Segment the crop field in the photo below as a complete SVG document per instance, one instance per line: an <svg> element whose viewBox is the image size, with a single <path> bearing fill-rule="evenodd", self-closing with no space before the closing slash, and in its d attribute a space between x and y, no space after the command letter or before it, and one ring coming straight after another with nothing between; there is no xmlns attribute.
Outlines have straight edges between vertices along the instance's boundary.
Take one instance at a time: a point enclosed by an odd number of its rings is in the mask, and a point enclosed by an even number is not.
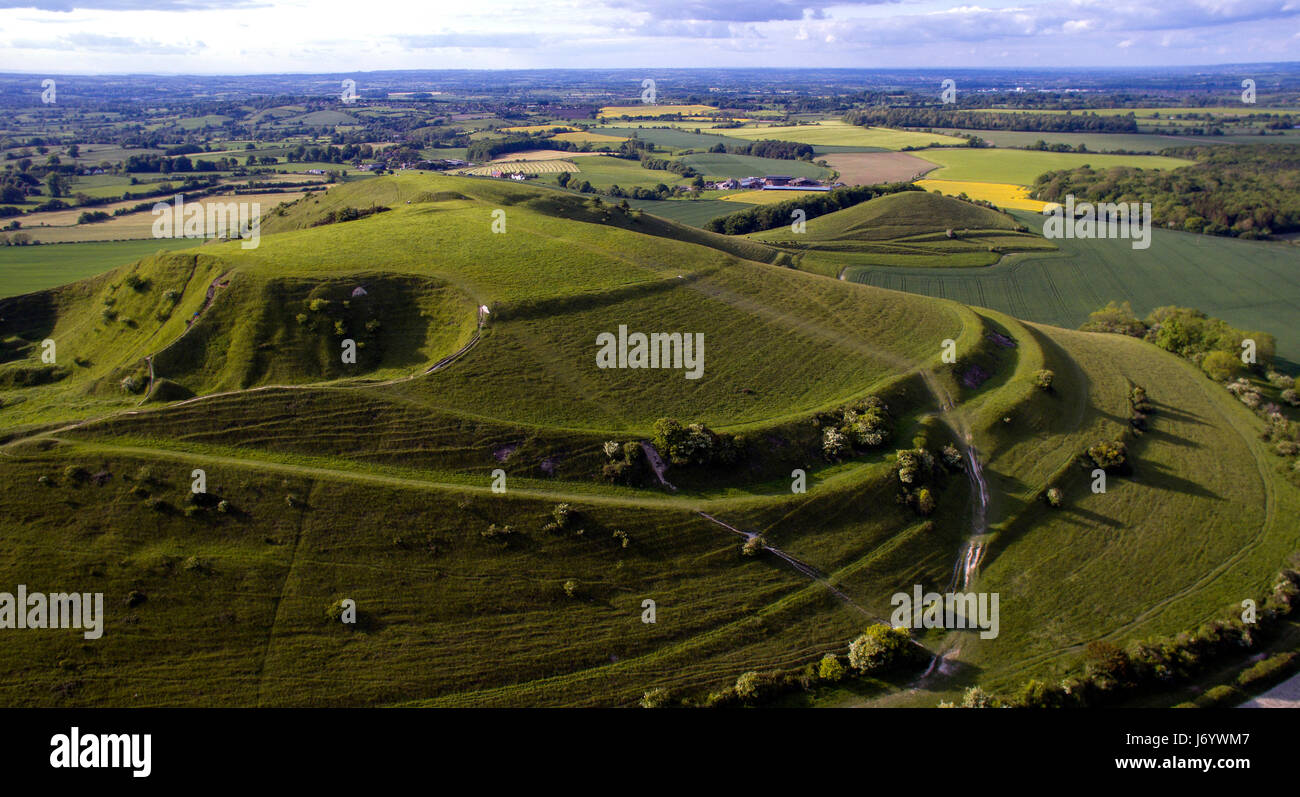
<svg viewBox="0 0 1300 797"><path fill-rule="evenodd" d="M630 122L619 126L601 126L592 128L593 132L624 138L637 138L651 143L658 147L674 151L689 149L697 151L704 151L718 144L729 145L741 145L748 143L742 139L728 137L724 135L708 134L699 132L704 125L695 126L692 130L650 126L659 123L646 123L636 126ZM673 125L681 124L674 120Z"/></svg>
<svg viewBox="0 0 1300 797"><path fill-rule="evenodd" d="M585 156L596 157L598 153L571 152L564 150L531 150L527 151L511 153L488 163L500 163L520 161L534 161L558 159L565 160L572 158Z"/></svg>
<svg viewBox="0 0 1300 797"><path fill-rule="evenodd" d="M885 128L850 125L838 120L828 120L809 125L787 126L768 126L716 129L704 131L730 137L751 140L780 140L817 145L844 146L898 150L906 146L923 147L933 143L955 145L962 145L965 140L938 134L928 134Z"/></svg>
<svg viewBox="0 0 1300 797"><path fill-rule="evenodd" d="M564 124L557 123L555 124L539 124L519 126L513 126L500 128L500 132L513 133L522 133L531 134L547 132L571 132L578 131L579 128Z"/></svg>
<svg viewBox="0 0 1300 797"><path fill-rule="evenodd" d="M641 104L628 106L608 106L601 108L598 112L598 116L609 118L667 116L679 114L685 116L717 113L717 109L711 106L703 105L670 105Z"/></svg>
<svg viewBox="0 0 1300 797"><path fill-rule="evenodd" d="M1300 301L1300 251L1286 243L1245 241L1155 229L1150 248L1135 251L1127 240L1056 240L1060 255L1019 255L986 269L947 271L890 268L848 269L844 278L882 287L934 296L999 310L1027 320L1073 328L1084 322L1088 314L1111 301L1129 301L1140 316L1159 306L1174 304L1198 309L1246 329L1262 328L1276 336L1278 355L1294 370L1300 370L1300 332L1294 323L1295 308ZM1033 229L1041 229L1042 216L1018 211L1015 216Z"/></svg>
<svg viewBox="0 0 1300 797"><path fill-rule="evenodd" d="M160 218L148 210L113 217L106 221L90 223L77 223L76 218L83 210L75 208L73 210L34 214L28 218L35 220L39 218L39 222L24 220L23 231L42 243L53 243L153 239L153 225ZM208 196L193 201L202 205L238 203L259 204L264 215L282 203L292 202L303 196L305 192L285 192L258 194L228 194ZM157 197L158 202L169 202L170 197ZM131 205L139 204L143 199L123 204Z"/></svg>
<svg viewBox="0 0 1300 797"><path fill-rule="evenodd" d="M588 131L576 131L574 132L563 132L553 136L556 140L579 144L589 143L594 144L619 144L627 139L623 137Z"/></svg>
<svg viewBox="0 0 1300 797"><path fill-rule="evenodd" d="M774 204L798 197L806 196L818 192L799 190L771 190L755 189L731 192L719 197L719 201L744 204L759 205Z"/></svg>
<svg viewBox="0 0 1300 797"><path fill-rule="evenodd" d="M1224 143L1222 136L1198 136L1194 137L1148 133L1102 133L1042 132L962 129L944 129L940 132L978 136L995 147L1012 148L1033 146L1040 140L1050 145L1062 143L1074 148L1082 144L1090 152L1105 153L1117 150L1145 153L1157 153L1166 148L1194 145Z"/></svg>
<svg viewBox="0 0 1300 797"><path fill-rule="evenodd" d="M750 176L783 175L821 180L829 177L831 171L815 164L799 160L790 160L721 153L709 153L682 156L681 161L703 174L708 179L740 178Z"/></svg>
<svg viewBox="0 0 1300 797"><path fill-rule="evenodd" d="M509 160L493 161L486 165L467 169L459 170L457 174L462 174L482 176L490 176L494 173L557 174L561 172L575 173L581 170L575 162L569 160L553 159L538 159L522 160Z"/></svg>
<svg viewBox="0 0 1300 797"><path fill-rule="evenodd" d="M1000 183L925 179L916 181L917 185L929 191L937 190L949 196L964 194L972 198L991 202L1000 208L1040 212L1050 204L1055 204L1029 198L1029 189L1025 186Z"/></svg>
<svg viewBox="0 0 1300 797"><path fill-rule="evenodd" d="M838 180L849 185L870 185L893 182L910 181L935 168L934 164L906 153L897 152L859 153L837 153L826 155L824 159L839 175Z"/></svg>
<svg viewBox="0 0 1300 797"><path fill-rule="evenodd" d="M1131 114L1138 118L1170 117L1189 114L1219 116L1247 116L1261 114L1296 113L1300 108L1269 108L1236 106L1205 107L1177 106L1134 108L1101 108L1084 111L1072 111L1075 115L1089 113L1101 116L1122 116ZM1061 110L1022 110L1017 109L1015 113L1044 114L1063 114L1068 112ZM1009 109L977 108L976 112L1007 113Z"/></svg>
<svg viewBox="0 0 1300 797"><path fill-rule="evenodd" d="M1032 185L1037 176L1048 171L1077 168L1086 164L1096 169L1102 169L1118 166L1153 169L1170 169L1193 164L1190 160L1148 155L1114 155L1086 153L1059 153L1034 151L992 149L945 148L924 150L914 153L918 157L935 163L942 168L927 174L927 178L935 180L972 181Z"/></svg>
<svg viewBox="0 0 1300 797"><path fill-rule="evenodd" d="M202 243L185 239L149 239L141 240L0 247L0 297L10 296L48 289L83 279L138 260L155 252L189 248Z"/></svg>

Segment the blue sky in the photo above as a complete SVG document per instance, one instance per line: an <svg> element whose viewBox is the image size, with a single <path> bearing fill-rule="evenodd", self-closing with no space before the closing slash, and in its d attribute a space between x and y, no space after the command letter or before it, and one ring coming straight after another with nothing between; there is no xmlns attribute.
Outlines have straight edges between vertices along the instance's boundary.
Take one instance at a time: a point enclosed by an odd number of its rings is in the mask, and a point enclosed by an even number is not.
<svg viewBox="0 0 1300 797"><path fill-rule="evenodd" d="M331 72L389 69L603 67L971 67L1058 66L1107 68L1300 60L1300 0L1198 0L1154 3L1083 0L950 2L932 0L846 3L815 0L471 0L397 0L272 2L243 0L0 0L0 70L54 73L188 73Z"/></svg>

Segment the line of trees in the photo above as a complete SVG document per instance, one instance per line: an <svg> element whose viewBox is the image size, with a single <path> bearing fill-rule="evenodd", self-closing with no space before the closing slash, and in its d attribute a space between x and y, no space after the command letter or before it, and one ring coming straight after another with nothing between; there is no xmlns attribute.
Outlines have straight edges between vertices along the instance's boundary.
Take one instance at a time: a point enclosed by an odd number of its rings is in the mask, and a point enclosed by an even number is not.
<svg viewBox="0 0 1300 797"><path fill-rule="evenodd" d="M1100 115L1093 113L1055 113L983 112L952 110L933 107L891 107L887 108L869 108L848 112L843 120L850 124L901 128L933 127L1018 131L1136 133L1138 129L1136 118L1132 113L1121 115Z"/></svg>

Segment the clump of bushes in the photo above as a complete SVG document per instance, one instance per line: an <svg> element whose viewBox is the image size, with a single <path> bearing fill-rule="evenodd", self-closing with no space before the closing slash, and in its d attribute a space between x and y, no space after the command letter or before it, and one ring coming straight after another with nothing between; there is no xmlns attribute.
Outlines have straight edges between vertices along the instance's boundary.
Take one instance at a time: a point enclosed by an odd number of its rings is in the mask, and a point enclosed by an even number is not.
<svg viewBox="0 0 1300 797"><path fill-rule="evenodd" d="M680 466L722 464L726 465L733 464L739 460L745 444L744 438L732 435L716 433L700 422L684 425L674 418L661 418L654 424L652 442L658 452L672 465Z"/></svg>
<svg viewBox="0 0 1300 797"><path fill-rule="evenodd" d="M1216 350L1206 353L1200 363L1203 371L1212 379L1219 382L1226 382L1239 372L1242 364L1236 355L1229 352Z"/></svg>
<svg viewBox="0 0 1300 797"><path fill-rule="evenodd" d="M1086 450L1086 458L1096 467L1108 471L1116 471L1124 468L1127 462L1127 450L1126 445L1123 441L1115 440L1113 441L1103 441L1095 444Z"/></svg>
<svg viewBox="0 0 1300 797"><path fill-rule="evenodd" d="M929 516L937 506L937 493L945 467L926 449L918 448L897 451L894 471L899 484L899 491L896 496L896 502L910 507L920 515ZM960 455L958 455L955 468L960 466Z"/></svg>
<svg viewBox="0 0 1300 797"><path fill-rule="evenodd" d="M603 446L603 450L609 461L605 463L602 469L602 475L605 480L615 483L633 486L641 483L648 470L645 452L637 441L620 442L608 440Z"/></svg>
<svg viewBox="0 0 1300 797"><path fill-rule="evenodd" d="M672 695L667 689L660 687L656 687L646 691L639 702L640 707L649 709L666 707L672 703Z"/></svg>
<svg viewBox="0 0 1300 797"><path fill-rule="evenodd" d="M552 511L552 521L545 524L542 529L545 533L559 533L570 529L573 521L577 514L570 504L566 503L560 503L555 506Z"/></svg>
<svg viewBox="0 0 1300 797"><path fill-rule="evenodd" d="M1055 487L1051 487L1046 491L1045 496L1048 503L1051 507L1058 508L1062 506L1064 498L1062 489Z"/></svg>
<svg viewBox="0 0 1300 797"><path fill-rule="evenodd" d="M1269 657L1256 663L1239 674L1237 680L1237 685L1242 688L1255 690L1269 687L1287 678L1300 662L1300 654L1293 652L1282 652Z"/></svg>
<svg viewBox="0 0 1300 797"><path fill-rule="evenodd" d="M848 657L850 665L856 670L863 673L880 672L911 659L915 655L916 650L906 629L877 624L870 627L850 644Z"/></svg>
<svg viewBox="0 0 1300 797"><path fill-rule="evenodd" d="M886 402L878 397L871 396L828 413L818 415L814 420L814 425L822 429L822 453L828 460L837 461L862 450L878 447L886 443L892 435L893 423Z"/></svg>
<svg viewBox="0 0 1300 797"><path fill-rule="evenodd" d="M480 532L481 536L486 540L508 543L509 539L517 532L509 525L503 525L499 526L493 522L487 529Z"/></svg>
<svg viewBox="0 0 1300 797"><path fill-rule="evenodd" d="M1139 434L1147 428L1148 416L1154 412L1154 407L1148 399L1145 389L1141 386L1134 385L1130 391L1129 400L1131 409L1129 422L1131 427Z"/></svg>
<svg viewBox="0 0 1300 797"><path fill-rule="evenodd" d="M1034 384L1039 388L1048 392L1052 391L1055 374L1051 369L1042 369L1037 372L1034 379Z"/></svg>
<svg viewBox="0 0 1300 797"><path fill-rule="evenodd" d="M1240 378L1226 385L1226 389L1240 400L1243 404L1252 409L1258 409L1263 401L1263 397L1258 387L1245 378Z"/></svg>
<svg viewBox="0 0 1300 797"><path fill-rule="evenodd" d="M830 683L836 683L842 680L846 674L846 669L837 656L831 653L827 653L818 664L817 675L820 680Z"/></svg>

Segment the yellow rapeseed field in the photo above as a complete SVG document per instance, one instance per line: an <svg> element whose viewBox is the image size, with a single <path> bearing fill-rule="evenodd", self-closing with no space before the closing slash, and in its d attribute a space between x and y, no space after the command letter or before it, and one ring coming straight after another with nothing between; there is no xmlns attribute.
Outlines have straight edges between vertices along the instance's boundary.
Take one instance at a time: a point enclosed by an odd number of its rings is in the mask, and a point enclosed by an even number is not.
<svg viewBox="0 0 1300 797"><path fill-rule="evenodd" d="M765 190L748 190L720 197L721 200L754 204L772 204L818 192L807 191L781 190L777 191Z"/></svg>
<svg viewBox="0 0 1300 797"><path fill-rule="evenodd" d="M1048 203L1029 198L1029 189L1025 186L1003 183L939 180L927 180L917 180L915 184L929 191L938 190L947 195L954 196L964 193L971 198L991 202L999 208L1025 210L1039 212L1052 203Z"/></svg>

